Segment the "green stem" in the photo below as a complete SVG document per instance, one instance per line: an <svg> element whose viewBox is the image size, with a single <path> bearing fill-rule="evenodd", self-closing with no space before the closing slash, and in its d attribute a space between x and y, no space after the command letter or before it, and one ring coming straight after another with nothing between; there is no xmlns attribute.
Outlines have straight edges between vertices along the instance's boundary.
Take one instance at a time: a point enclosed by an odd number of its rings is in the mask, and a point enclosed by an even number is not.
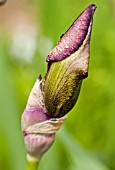
<svg viewBox="0 0 115 170"><path fill-rule="evenodd" d="M27 160L26 170L38 170L39 161L31 161Z"/></svg>

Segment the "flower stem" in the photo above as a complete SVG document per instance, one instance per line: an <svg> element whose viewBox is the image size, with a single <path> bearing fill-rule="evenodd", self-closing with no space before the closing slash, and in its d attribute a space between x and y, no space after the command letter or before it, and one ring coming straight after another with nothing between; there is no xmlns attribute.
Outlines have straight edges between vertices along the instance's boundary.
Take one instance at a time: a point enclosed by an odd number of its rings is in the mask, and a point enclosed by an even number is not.
<svg viewBox="0 0 115 170"><path fill-rule="evenodd" d="M26 170L38 170L39 161L31 161L27 159L27 161Z"/></svg>

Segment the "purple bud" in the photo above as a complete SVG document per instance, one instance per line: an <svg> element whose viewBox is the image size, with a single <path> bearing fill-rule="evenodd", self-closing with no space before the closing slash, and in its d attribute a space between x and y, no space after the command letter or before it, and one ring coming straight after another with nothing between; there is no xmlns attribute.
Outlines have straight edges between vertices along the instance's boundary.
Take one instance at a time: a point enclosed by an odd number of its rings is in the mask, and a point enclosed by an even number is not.
<svg viewBox="0 0 115 170"><path fill-rule="evenodd" d="M26 149L30 157L37 159L40 159L43 154L49 149L53 142L55 138L55 134L60 128L66 118L64 115L72 109L76 102L79 95L81 85L84 78L87 77L88 71L89 56L89 52L90 46L89 47L91 33L93 16L96 6L91 4L77 19L67 31L64 35L62 35L60 40L55 48L49 53L47 58L48 64L48 71L45 78L44 84L42 84L42 78L43 77L39 76L33 87L29 97L27 103L26 107L23 113L21 121L24 138Z"/></svg>
<svg viewBox="0 0 115 170"><path fill-rule="evenodd" d="M74 106L78 98L82 82L82 80L86 78L88 75L88 70L90 51L90 39L92 27L93 17L94 12L96 8L95 4L90 6L86 8L84 12L77 18L73 24L61 38L60 40L54 49L49 53L47 58L48 64L48 70L45 81L44 86L44 98L45 104L47 111L51 117L61 117L68 113Z"/></svg>

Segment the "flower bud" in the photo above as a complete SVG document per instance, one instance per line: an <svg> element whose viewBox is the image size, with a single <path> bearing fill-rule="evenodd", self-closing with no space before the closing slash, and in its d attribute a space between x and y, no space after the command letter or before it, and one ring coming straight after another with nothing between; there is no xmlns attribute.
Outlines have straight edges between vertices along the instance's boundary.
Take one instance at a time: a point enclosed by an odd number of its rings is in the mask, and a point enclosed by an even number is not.
<svg viewBox="0 0 115 170"><path fill-rule="evenodd" d="M24 137L25 146L30 160L30 157L34 159L34 161L39 160L44 153L48 150L54 141L56 132L58 131L66 118L65 114L71 110L75 104L77 100L82 82L83 79L87 77L88 73L89 53L89 48L90 40L92 25L93 15L96 8L95 5L90 5L78 18L68 30L61 38L57 45L48 55L47 59L48 65L48 69L47 73L45 77L44 85L43 86L41 75L35 83L28 99L26 107L23 113L21 121L22 129Z"/></svg>
<svg viewBox="0 0 115 170"><path fill-rule="evenodd" d="M21 124L24 137L24 140L27 152L29 156L28 155L29 160L30 158L35 161L38 161L41 157L51 146L54 141L55 137L55 134L60 128L66 118L67 117L63 117L59 119L51 119L51 117L47 114L46 109L44 103L43 95L43 91L42 80L40 76L35 83L33 87L29 97L27 103L26 107L22 115Z"/></svg>
<svg viewBox="0 0 115 170"><path fill-rule="evenodd" d="M93 15L96 8L95 5L90 5L77 19L64 35L63 35L55 48L49 53L47 58L48 66L48 70L45 81L44 88L44 98L45 104L47 111L51 117L61 117L71 110L75 104L77 100L82 82L83 79L87 77L88 73L89 54L90 38L91 34L92 26Z"/></svg>

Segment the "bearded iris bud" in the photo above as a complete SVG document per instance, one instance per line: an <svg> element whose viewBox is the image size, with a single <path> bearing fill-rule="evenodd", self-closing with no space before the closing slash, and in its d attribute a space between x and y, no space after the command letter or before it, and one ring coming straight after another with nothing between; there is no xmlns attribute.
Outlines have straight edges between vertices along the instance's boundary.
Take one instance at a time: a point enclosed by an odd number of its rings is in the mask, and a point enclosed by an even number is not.
<svg viewBox="0 0 115 170"><path fill-rule="evenodd" d="M44 87L44 97L46 109L50 116L55 117L61 117L67 113L72 109L76 102L80 91L81 83L82 85L82 80L87 77L88 73L89 53L90 43L90 39L92 27L93 15L96 8L95 5L90 5L77 19L64 35L63 35L55 48L49 53L47 58L48 66L48 71L45 82Z"/></svg>
<svg viewBox="0 0 115 170"><path fill-rule="evenodd" d="M36 160L40 159L43 154L48 150L54 141L56 132L58 131L66 118L64 115L70 111L76 103L80 90L81 85L83 79L87 77L88 73L89 53L90 39L92 27L93 17L94 12L96 8L95 5L90 5L77 19L64 35L63 35L58 43L54 49L48 54L47 58L48 66L48 70L43 83L41 77L39 77L34 85L29 97L26 107L22 116L22 129L24 137L25 144L27 152L32 159Z"/></svg>

